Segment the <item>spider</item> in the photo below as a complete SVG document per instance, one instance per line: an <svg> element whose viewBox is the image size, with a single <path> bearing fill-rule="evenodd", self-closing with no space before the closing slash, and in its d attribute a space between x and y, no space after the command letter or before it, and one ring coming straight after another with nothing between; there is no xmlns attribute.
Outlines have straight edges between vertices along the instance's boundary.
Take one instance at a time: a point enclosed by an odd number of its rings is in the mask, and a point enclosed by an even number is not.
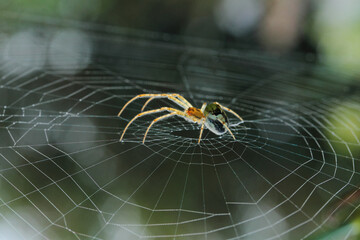
<svg viewBox="0 0 360 240"><path fill-rule="evenodd" d="M243 119L236 113L232 110L216 102L210 103L212 104L203 103L201 109L193 107L194 106L182 96L178 94L172 93L165 94L141 94L134 97L125 104L118 114L120 116L124 110L130 103L139 98L149 98L142 107L141 112L134 117L130 121L126 126L119 140L122 141L126 131L133 121L140 117L151 114L166 111L170 113L161 116L153 120L148 127L144 135L143 139L143 143L145 143L145 140L148 133L153 124L160 120L163 120L170 117L175 116L179 116L192 123L196 123L201 125L200 133L198 143L200 143L204 127L205 126L212 132L218 135L222 135L228 131L235 140L236 138L228 127L229 121L225 111L230 112L238 118L243 122ZM163 107L156 109L143 112L146 106L153 100L159 98L166 98L171 101L175 103L184 109L183 111L174 108L168 107Z"/></svg>

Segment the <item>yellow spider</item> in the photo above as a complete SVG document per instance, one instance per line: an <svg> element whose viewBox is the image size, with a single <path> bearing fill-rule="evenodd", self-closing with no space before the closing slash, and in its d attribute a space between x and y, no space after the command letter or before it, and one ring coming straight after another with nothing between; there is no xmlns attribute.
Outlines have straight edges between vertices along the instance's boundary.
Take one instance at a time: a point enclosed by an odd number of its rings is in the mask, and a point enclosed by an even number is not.
<svg viewBox="0 0 360 240"><path fill-rule="evenodd" d="M126 131L132 122L136 120L137 118L154 113L166 111L171 112L167 114L154 119L148 127L144 135L143 139L143 143L144 143L148 132L154 123L160 120L173 116L179 116L190 122L195 123L201 125L200 135L198 141L200 143L203 130L205 125L210 131L218 135L222 135L227 131L231 134L234 139L236 139L231 131L228 126L229 122L225 110L233 114L242 121L244 120L236 113L232 110L228 108L223 106L217 102L214 102L210 104L204 103L200 109L194 107L182 96L178 94L173 93L169 94L141 94L134 97L126 103L118 114L119 117L124 110L130 103L139 98L149 98L143 106L141 110L142 112L136 115L126 126L120 138L121 142ZM143 112L145 108L149 103L151 101L157 98L166 98L172 101L177 104L184 109L183 111L173 108L167 107L163 107L156 109Z"/></svg>

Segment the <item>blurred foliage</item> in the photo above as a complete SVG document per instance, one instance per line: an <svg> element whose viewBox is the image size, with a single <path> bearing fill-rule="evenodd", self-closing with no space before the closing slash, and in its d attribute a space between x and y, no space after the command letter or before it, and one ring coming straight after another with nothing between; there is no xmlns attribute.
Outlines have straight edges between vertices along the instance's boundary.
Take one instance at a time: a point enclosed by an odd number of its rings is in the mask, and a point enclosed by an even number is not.
<svg viewBox="0 0 360 240"><path fill-rule="evenodd" d="M95 0L87 0L85 5L82 0L36 0L32 1L20 0L2 0L0 5L3 15L9 12L18 14L20 18L24 14L55 17L66 20L77 20L159 32L215 39L220 40L224 46L234 46L246 43L250 46L263 48L268 51L283 54L293 51L307 52L319 54L319 59L324 63L343 71L355 73L359 73L360 49L359 41L360 37L360 17L360 2L351 0L339 1L330 0L318 1L295 1L291 2L280 0L260 1L238 0L213 0L209 1L171 0L167 1L157 0L142 1L138 0L107 1Z"/></svg>
<svg viewBox="0 0 360 240"><path fill-rule="evenodd" d="M338 0L310 1L294 1L290 3L286 0L271 1L249 0L202 0L198 1L184 0L124 0L120 1L112 0L103 1L95 0L0 0L0 17L12 16L19 19L19 25L7 32L0 34L0 43L4 43L4 49L11 52L12 61L29 64L39 68L47 64L53 67L60 66L66 69L69 65L76 70L67 74L76 74L87 68L98 45L92 45L85 32L74 30L56 31L44 33L39 29L27 29L22 23L22 18L33 17L56 19L64 22L71 20L122 27L183 36L199 37L208 41L216 39L221 47L259 49L276 55L287 56L299 52L321 64L325 64L338 71L353 74L353 78L338 77L337 81L347 84L352 81L358 81L360 70L360 20L359 1L345 0L343 5L335 2ZM359 154L358 139L360 139L359 124L359 103L344 101L329 107L330 112L324 121L327 129L333 130L326 133L329 140L337 153L358 158ZM353 239L359 236L360 220L356 216L345 223L329 227L329 232L322 235L318 239L343 239L350 232ZM287 97L295 98L304 92L304 82L288 86L285 81L277 81L279 87L274 80L273 89L282 89L282 93ZM82 229L88 228L89 223L80 219L82 215L75 212L69 217L71 224L79 225L69 228ZM3 201L16 198L13 187L3 184L1 190L8 193L1 195ZM123 218L146 218L148 213L138 208L137 212L122 213ZM154 57L153 52L143 53L141 49L127 54L137 54L146 61ZM124 182L123 192L132 185L139 186L137 173L129 182ZM252 68L244 64L243 70L238 62L245 61L245 58L235 63L233 71L246 72ZM139 205L146 205L139 201L148 201L152 198L144 191L144 195L138 196ZM111 52L119 52L126 55L125 47L108 50L106 44L102 49ZM221 72L227 70L216 57L216 68ZM161 182L169 172L167 168L158 176L157 182ZM338 165L350 170L352 162L343 162ZM154 215L155 222L171 221L160 216ZM64 192L71 192L74 187L69 184L64 184ZM167 199L175 202L179 197L170 192ZM285 64L263 58L264 64ZM137 69L138 73L148 77L148 69ZM200 181L194 177L191 191L197 191L195 187ZM162 232L172 234L173 229L163 228ZM117 206L111 203L99 198L99 202L104 201L104 205ZM153 73L158 78L164 77L163 72ZM94 230L101 225L97 222L92 222ZM124 65L125 72L130 66L126 59ZM111 166L114 175L119 175L118 170ZM85 157L88 165L91 157L95 159L94 155ZM321 89L324 82L320 80L317 88ZM144 172L146 177L149 166L144 166ZM113 186L113 192L120 188L118 184ZM216 179L206 180L211 186ZM23 206L27 199L16 203ZM115 177L107 170L108 177ZM108 212L115 212L117 210L109 208ZM342 221L344 216L336 215ZM308 82L314 83L316 78L312 79ZM257 68L254 72L262 72ZM266 75L258 76L272 78ZM192 204L198 204L194 199ZM63 48L65 41L67 48ZM120 150L115 149L113 154ZM232 91L230 87L226 92ZM77 167L71 165L70 169ZM256 58L263 57L259 54ZM295 91L290 91L292 86ZM183 176L178 176L177 181ZM149 191L154 191L149 187Z"/></svg>
<svg viewBox="0 0 360 240"><path fill-rule="evenodd" d="M328 132L328 138L338 144L334 144L333 147L335 147L335 151L347 156L351 153L355 156L360 155L359 149L357 145L360 138L360 132L359 128L360 124L359 116L359 112L358 108L359 106L357 102L353 102L345 101L346 102L341 102L337 105L332 107L332 112L328 117L328 128L333 130L332 132ZM344 142L349 143L353 143L349 146L345 145ZM328 150L331 151L331 149Z"/></svg>

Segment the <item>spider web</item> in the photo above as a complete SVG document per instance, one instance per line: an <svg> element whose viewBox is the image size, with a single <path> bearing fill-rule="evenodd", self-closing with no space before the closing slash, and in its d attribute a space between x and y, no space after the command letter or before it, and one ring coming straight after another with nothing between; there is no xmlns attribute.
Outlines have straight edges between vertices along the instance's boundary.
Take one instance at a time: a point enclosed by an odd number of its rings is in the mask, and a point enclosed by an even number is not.
<svg viewBox="0 0 360 240"><path fill-rule="evenodd" d="M0 230L0 239L255 239L280 239L311 238L349 221L358 214L359 202L338 203L347 195L353 196L359 188L359 84L348 85L349 77L301 60L288 60L273 58L251 49L225 50L220 51L180 43L183 39L164 40L161 35L136 32L129 36L118 33L99 34L93 25L86 33L96 48L91 64L75 75L68 75L66 70L71 70L65 59L61 69L27 67L8 61L1 61L0 100ZM144 145L141 140L152 119L162 114L139 118L129 128L122 143L118 140L127 122L139 112L145 100L141 99L130 104L120 118L116 116L123 105L134 96L142 93L179 93L199 108L203 102L217 101L242 115L243 124L229 113L231 128L237 140L227 134L218 137L205 129L200 146L197 142L200 127L175 116L152 126ZM152 109L164 106L179 107L166 100L153 100L146 109Z"/></svg>

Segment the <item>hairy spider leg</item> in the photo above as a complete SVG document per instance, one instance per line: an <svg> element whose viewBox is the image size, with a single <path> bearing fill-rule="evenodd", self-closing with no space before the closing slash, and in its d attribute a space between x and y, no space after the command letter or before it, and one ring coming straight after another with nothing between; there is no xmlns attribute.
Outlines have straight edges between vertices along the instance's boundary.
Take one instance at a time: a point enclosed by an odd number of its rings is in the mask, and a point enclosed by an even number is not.
<svg viewBox="0 0 360 240"><path fill-rule="evenodd" d="M222 105L217 102L214 102L217 104L222 108L227 111L231 113L241 120L243 123L244 120L235 112L229 108L226 107Z"/></svg>
<svg viewBox="0 0 360 240"><path fill-rule="evenodd" d="M178 94L168 94L174 96L178 98L185 104L186 104L186 108L183 104L182 107L185 109L191 107L193 107L192 104L189 103L185 98ZM165 98L165 96L160 96L162 97L152 97L147 100L143 106L141 110L142 112L148 104L153 100L157 98Z"/></svg>
<svg viewBox="0 0 360 240"><path fill-rule="evenodd" d="M201 108L201 112L204 113L205 107L206 109L207 104L208 103L204 102Z"/></svg>
<svg viewBox="0 0 360 240"><path fill-rule="evenodd" d="M145 140L150 129L155 122L156 124L156 122L172 116L179 116L179 113L173 112L168 114L167 114L159 117L153 120L149 126L148 127L144 135L143 140L143 145L145 142ZM186 117L186 115L184 113L180 116Z"/></svg>
<svg viewBox="0 0 360 240"><path fill-rule="evenodd" d="M171 112L175 112L179 114L180 115L184 115L182 114L184 113L179 110L172 108L166 107L162 107L162 108L151 110L137 114L134 118L132 118L130 122L126 125L125 129L124 129L119 141L123 141L122 140L126 131L133 121L134 121L138 118L143 116L146 115L159 112L167 111Z"/></svg>
<svg viewBox="0 0 360 240"><path fill-rule="evenodd" d="M119 117L125 109L130 103L139 98L152 97L165 97L181 106L185 108L187 108L187 106L182 102L176 98L168 94L141 94L134 97L125 104L118 114Z"/></svg>
<svg viewBox="0 0 360 240"><path fill-rule="evenodd" d="M203 131L205 122L204 120L203 123L201 125L200 136L199 134L198 145L200 143Z"/></svg>
<svg viewBox="0 0 360 240"><path fill-rule="evenodd" d="M182 96L179 94L174 94L174 95L184 102L190 107L193 107L193 105L187 100Z"/></svg>
<svg viewBox="0 0 360 240"><path fill-rule="evenodd" d="M227 130L232 136L235 141L236 139L232 132L229 128L226 123L220 120L219 120Z"/></svg>
<svg viewBox="0 0 360 240"><path fill-rule="evenodd" d="M145 108L149 103L151 101L156 98L154 97L152 97L148 99L144 104L141 110L142 113Z"/></svg>

